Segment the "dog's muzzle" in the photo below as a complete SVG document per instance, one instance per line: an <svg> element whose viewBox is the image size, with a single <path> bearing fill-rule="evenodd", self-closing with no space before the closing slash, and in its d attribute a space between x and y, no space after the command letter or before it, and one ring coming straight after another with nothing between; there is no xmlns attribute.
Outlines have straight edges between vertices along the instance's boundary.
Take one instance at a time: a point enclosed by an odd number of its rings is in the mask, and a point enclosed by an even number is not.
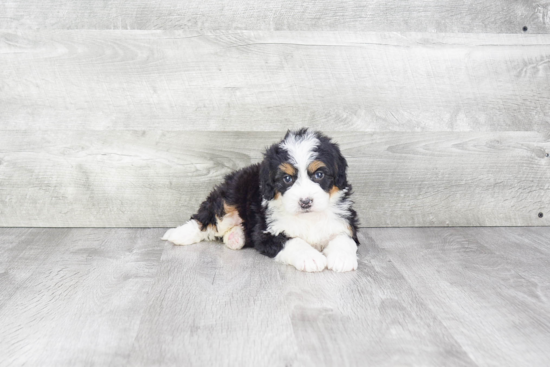
<svg viewBox="0 0 550 367"><path fill-rule="evenodd" d="M310 209L312 205L313 201L313 199L309 198L304 198L306 199L301 199L299 200L299 204L301 208L302 209L307 210L305 209Z"/></svg>

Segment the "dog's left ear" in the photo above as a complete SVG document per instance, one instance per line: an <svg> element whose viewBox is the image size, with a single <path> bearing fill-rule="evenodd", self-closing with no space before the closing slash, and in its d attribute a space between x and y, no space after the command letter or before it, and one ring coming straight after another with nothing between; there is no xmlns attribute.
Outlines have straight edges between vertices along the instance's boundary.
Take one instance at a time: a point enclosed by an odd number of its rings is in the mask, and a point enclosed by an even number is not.
<svg viewBox="0 0 550 367"><path fill-rule="evenodd" d="M346 160L341 153L337 145L335 145L335 155L334 153L335 161L335 184L339 189L343 189L348 186L346 173L348 165Z"/></svg>

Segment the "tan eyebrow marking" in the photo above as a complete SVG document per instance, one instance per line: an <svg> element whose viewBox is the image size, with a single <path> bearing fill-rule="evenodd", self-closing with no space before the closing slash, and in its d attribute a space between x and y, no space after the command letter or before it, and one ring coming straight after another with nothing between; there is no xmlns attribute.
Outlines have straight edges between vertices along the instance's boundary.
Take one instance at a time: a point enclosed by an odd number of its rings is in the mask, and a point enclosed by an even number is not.
<svg viewBox="0 0 550 367"><path fill-rule="evenodd" d="M316 171L320 168L322 167L326 167L326 166L322 161L316 160L315 159L308 167L308 172L311 173L315 172Z"/></svg>
<svg viewBox="0 0 550 367"><path fill-rule="evenodd" d="M296 174L296 170L295 169L291 164L287 163L282 163L279 167L280 170L292 176L293 176Z"/></svg>

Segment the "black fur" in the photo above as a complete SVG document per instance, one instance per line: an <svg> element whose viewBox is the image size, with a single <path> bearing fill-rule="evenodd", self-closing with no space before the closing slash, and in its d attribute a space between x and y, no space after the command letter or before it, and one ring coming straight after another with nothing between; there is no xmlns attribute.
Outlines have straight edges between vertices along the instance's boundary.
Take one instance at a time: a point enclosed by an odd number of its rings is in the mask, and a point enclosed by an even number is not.
<svg viewBox="0 0 550 367"><path fill-rule="evenodd" d="M273 258L283 248L284 244L289 238L283 235L274 236L264 232L267 228L265 217L265 211L261 204L262 202L262 196L260 193L260 164L255 164L231 173L224 177L224 182L220 185L216 186L206 199L201 205L198 212L190 218L199 221L203 230L210 225L216 226L216 216L221 218L226 214L224 208L224 200L227 205L236 207L240 216L243 220L243 226L245 234L245 247L254 247L261 253Z"/></svg>
<svg viewBox="0 0 550 367"><path fill-rule="evenodd" d="M264 154L264 158L261 164L260 186L262 195L265 200L272 200L277 192L283 194L288 188L282 180L283 173L277 168L283 163L288 162L289 158L288 152L280 147L279 144L274 144L268 148Z"/></svg>
<svg viewBox="0 0 550 367"><path fill-rule="evenodd" d="M346 174L347 168L347 162L341 153L338 145L332 142L330 138L320 133L316 133L317 137L320 143L316 150L317 152L317 159L325 162L331 171L331 176L334 181L333 182L339 189L343 189L349 186L347 182L347 178Z"/></svg>
<svg viewBox="0 0 550 367"><path fill-rule="evenodd" d="M289 160L288 152L280 147L278 142L267 148L262 163L252 165L231 173L225 176L223 183L215 187L191 219L197 220L201 225L201 229L205 230L208 226L216 226L217 221L216 217L221 218L225 215L224 204L236 207L239 215L243 222L245 237L245 247L253 247L261 253L273 258L283 249L284 245L289 239L285 234L273 235L266 232L267 226L265 209L262 205L262 200L273 200L278 193L283 194L292 185L285 183L282 178L284 174L278 167ZM318 159L323 161L327 166L320 169L326 176L317 182L327 193L334 185L341 190L347 189L343 199L348 200L351 194L351 186L347 182L346 175L347 163L336 144L332 143L331 139L320 133L315 133L320 142L317 148ZM356 212L350 208L349 215L344 218L349 224L352 230L353 240L359 245L357 235L358 221ZM308 129L302 129L294 133L299 136L307 133ZM291 132L285 134L285 140Z"/></svg>

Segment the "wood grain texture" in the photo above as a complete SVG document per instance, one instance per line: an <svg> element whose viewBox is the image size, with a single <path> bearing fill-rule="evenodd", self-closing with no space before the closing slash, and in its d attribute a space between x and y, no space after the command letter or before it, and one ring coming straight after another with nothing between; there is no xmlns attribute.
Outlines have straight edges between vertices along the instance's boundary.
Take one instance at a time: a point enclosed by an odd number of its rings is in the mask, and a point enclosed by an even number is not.
<svg viewBox="0 0 550 367"><path fill-rule="evenodd" d="M550 131L550 35L325 32L307 32L225 31L205 33L182 31L5 31L0 33L0 52L3 58L0 73L0 129L188 130L235 131L274 131L307 126L330 131Z"/></svg>
<svg viewBox="0 0 550 367"><path fill-rule="evenodd" d="M461 346L477 364L546 366L550 361L550 319L548 253L541 254L538 263L533 263L526 277L524 254L538 250L531 245L531 236L525 235L510 242L507 231L478 228L454 228L398 229L368 229L367 234L387 252L390 259L429 307L452 333ZM512 258L500 255L493 250L504 244L519 256ZM512 229L516 234L528 234L519 229ZM537 229L537 232L548 234L548 229ZM476 239L480 231L483 239Z"/></svg>
<svg viewBox="0 0 550 367"><path fill-rule="evenodd" d="M153 365L222 366L290 366L299 352L283 294L283 283L273 260L251 249L239 251L230 250L220 243L203 243L186 247L179 247L166 243L156 281L149 296L149 301L132 349L129 365L149 366Z"/></svg>
<svg viewBox="0 0 550 367"><path fill-rule="evenodd" d="M546 310L550 315L550 306L545 299L545 295L550 293L550 278L546 275L544 270L550 268L550 246L548 245L550 236L550 228L535 228L515 227L511 228L491 227L473 228L459 232L468 242L475 242L499 256L500 261L508 267L512 267L517 276L513 281L522 285L525 295L521 298L533 300L541 310ZM529 246L522 246L528 241Z"/></svg>
<svg viewBox="0 0 550 367"><path fill-rule="evenodd" d="M0 232L0 302L2 306L7 300L11 298L42 264L48 261L51 256L67 237L71 231L70 229L44 230L3 228Z"/></svg>
<svg viewBox="0 0 550 367"><path fill-rule="evenodd" d="M384 252L369 237L359 234L361 245L358 250L359 266L357 271L349 273L336 273L327 271L311 276L305 276L290 266L285 266L280 269L285 287L285 298L296 337L299 352L296 365L303 366L411 366L415 365L432 366L473 366L473 362L454 338L449 330L441 323L398 271Z"/></svg>
<svg viewBox="0 0 550 367"><path fill-rule="evenodd" d="M22 1L4 1L0 6L0 28L9 29L180 29L189 30L279 30L321 31L338 30L379 31L461 32L466 33L521 33L524 26L528 26L530 32L548 32L550 28L549 6L547 2L532 0L509 1L505 0L440 0L392 1L378 0L362 1L344 0L332 1L328 0L295 2L284 0L261 2L250 0L231 1L227 0L194 0L182 2L174 0L144 1L128 1L118 0L107 2L67 2L59 0L26 0Z"/></svg>
<svg viewBox="0 0 550 367"><path fill-rule="evenodd" d="M549 228L466 228L364 229L360 230L359 267L355 272L337 274L329 271L311 274L299 272L290 266L279 264L251 249L232 251L218 242L179 247L160 241L164 229L74 229L0 228L0 286L12 284L12 291L6 297L2 286L0 302L0 355L3 366L38 365L44 366L137 365L174 366L190 365L229 366L308 366L331 365L360 366L545 366L549 365L550 295L550 252L542 244L550 235Z"/></svg>
<svg viewBox="0 0 550 367"><path fill-rule="evenodd" d="M214 186L229 172L261 160L265 147L280 140L284 132L172 132L150 131L1 131L0 141L0 226L118 227L175 226L187 220ZM339 143L349 163L349 179L355 190L354 198L362 226L374 227L397 226L528 226L549 224L548 205L550 201L550 160L546 155L550 150L548 137L535 132L493 132L353 133L331 132L330 136ZM543 218L538 217L539 211L545 214Z"/></svg>
<svg viewBox="0 0 550 367"><path fill-rule="evenodd" d="M124 365L132 346L149 291L158 266L162 250L158 241L151 241L161 235L162 230L156 229L71 229L68 234L66 229L32 229L30 235L25 230L5 229L0 230L0 247L15 243L14 248L42 247L45 251L32 253L25 249L26 256L13 256L8 267L2 270L2 282L15 282L17 291L0 302L0 354L3 366L40 365L57 366L108 365ZM27 266L32 274L21 277ZM33 239L36 243L27 243Z"/></svg>
<svg viewBox="0 0 550 367"><path fill-rule="evenodd" d="M367 244L361 248L360 257L364 259L358 272L339 274L327 271L320 274L304 274L289 266L280 265L252 250L232 251L219 244L206 243L187 247L165 247L157 280L150 295L151 302L141 322L129 363L133 365L174 365L269 366L369 365L388 366L413 364L421 354L423 364L429 366L454 365L472 365L472 362L450 334L422 303L387 258Z"/></svg>

